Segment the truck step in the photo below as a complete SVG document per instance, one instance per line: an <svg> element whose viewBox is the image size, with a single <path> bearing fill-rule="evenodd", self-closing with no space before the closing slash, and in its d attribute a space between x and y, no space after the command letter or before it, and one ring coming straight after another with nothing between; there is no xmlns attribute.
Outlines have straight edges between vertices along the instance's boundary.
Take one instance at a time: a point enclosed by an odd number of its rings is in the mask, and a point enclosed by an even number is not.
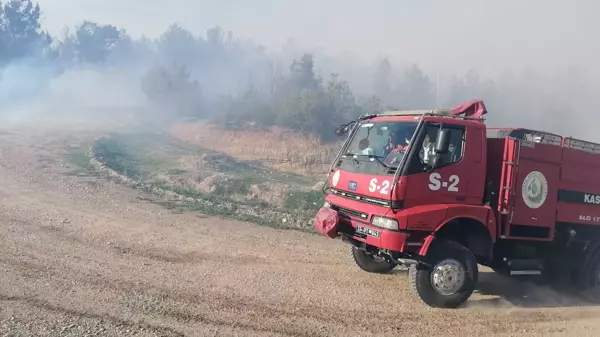
<svg viewBox="0 0 600 337"><path fill-rule="evenodd" d="M511 276L515 275L541 275L541 271L539 270L511 270L510 273Z"/></svg>
<svg viewBox="0 0 600 337"><path fill-rule="evenodd" d="M542 268L542 262L538 259L518 259L512 258L514 259L510 259L506 260L507 265L510 270L516 270L514 271L523 270L538 270Z"/></svg>

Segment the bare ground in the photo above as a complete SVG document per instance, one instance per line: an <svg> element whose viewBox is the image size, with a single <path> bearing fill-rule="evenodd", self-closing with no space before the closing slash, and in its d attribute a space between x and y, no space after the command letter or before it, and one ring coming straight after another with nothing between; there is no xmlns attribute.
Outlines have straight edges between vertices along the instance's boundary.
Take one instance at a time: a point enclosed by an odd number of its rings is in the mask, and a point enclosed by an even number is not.
<svg viewBox="0 0 600 337"><path fill-rule="evenodd" d="M464 309L440 310L426 307L410 295L405 275L401 270L391 275L374 275L363 272L353 265L347 246L339 242L308 234L279 230L189 213L177 214L141 199L137 192L101 179L63 174L68 169L60 155L65 146L65 133L34 130L18 130L0 133L0 335L5 336L331 336L542 336L598 336L600 332L600 309L529 284L506 280L482 269L480 292L472 297Z"/></svg>

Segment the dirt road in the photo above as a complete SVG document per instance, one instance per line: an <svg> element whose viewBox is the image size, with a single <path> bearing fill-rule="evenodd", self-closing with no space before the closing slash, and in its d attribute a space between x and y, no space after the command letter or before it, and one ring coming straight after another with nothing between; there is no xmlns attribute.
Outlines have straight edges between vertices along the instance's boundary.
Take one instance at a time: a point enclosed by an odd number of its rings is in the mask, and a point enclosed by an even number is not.
<svg viewBox="0 0 600 337"><path fill-rule="evenodd" d="M600 308L589 306L530 285L506 281L483 270L480 294L473 295L466 308L455 310L437 310L426 307L411 297L404 272L400 271L393 275L373 275L363 272L353 265L347 245L318 236L274 229L187 213L177 214L139 198L138 192L100 179L69 175L59 154L64 150L64 134L20 130L0 135L0 336L224 336L241 335L264 336L436 336L544 335L595 336L600 334Z"/></svg>

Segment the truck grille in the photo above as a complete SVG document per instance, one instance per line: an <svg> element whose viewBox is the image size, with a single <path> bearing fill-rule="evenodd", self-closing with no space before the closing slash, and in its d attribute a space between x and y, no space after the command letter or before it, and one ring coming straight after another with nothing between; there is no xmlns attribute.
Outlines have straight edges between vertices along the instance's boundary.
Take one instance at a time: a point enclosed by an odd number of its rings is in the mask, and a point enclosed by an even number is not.
<svg viewBox="0 0 600 337"><path fill-rule="evenodd" d="M343 197L349 199L363 202L379 206L390 207L390 201L388 200L381 199L364 196L358 194L345 191L341 191L333 188L329 188L329 192L335 195ZM397 209L402 208L404 202L400 201L393 201L391 204L393 208Z"/></svg>
<svg viewBox="0 0 600 337"><path fill-rule="evenodd" d="M345 215L358 218L365 220L369 219L368 218L368 214L353 210L333 205L331 207L339 213Z"/></svg>

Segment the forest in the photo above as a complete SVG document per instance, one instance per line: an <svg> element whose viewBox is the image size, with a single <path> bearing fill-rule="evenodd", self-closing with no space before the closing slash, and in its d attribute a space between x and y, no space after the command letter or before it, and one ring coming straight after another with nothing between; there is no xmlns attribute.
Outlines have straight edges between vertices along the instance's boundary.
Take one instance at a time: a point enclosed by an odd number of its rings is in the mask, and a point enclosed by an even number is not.
<svg viewBox="0 0 600 337"><path fill-rule="evenodd" d="M53 82L71 72L85 70L101 73L117 72L128 78L127 85L132 97L142 97L135 104L143 105L167 118L191 118L211 120L228 128L257 128L276 126L313 133L326 141L332 139L335 126L366 112L374 112L386 109L403 109L451 107L465 100L479 98L484 100L490 112L489 119L492 124L514 124L566 133L575 133L582 119L571 117L597 103L593 97L594 84L582 68L557 69L551 74L532 69L507 69L496 77L480 76L475 68L464 74L454 74L440 84L437 74L428 74L417 64L395 64L386 57L375 60L364 70L351 82L345 79L345 75L319 66L320 56L298 50L288 53L270 50L256 41L237 38L234 33L217 26L202 33L192 32L174 22L158 37L131 37L125 29L106 23L83 21L74 27L66 27L60 36L52 36L44 28L42 22L43 8L30 0L11 0L0 3L0 100L5 112L19 105L25 105L51 88ZM102 95L102 83L95 94Z"/></svg>

